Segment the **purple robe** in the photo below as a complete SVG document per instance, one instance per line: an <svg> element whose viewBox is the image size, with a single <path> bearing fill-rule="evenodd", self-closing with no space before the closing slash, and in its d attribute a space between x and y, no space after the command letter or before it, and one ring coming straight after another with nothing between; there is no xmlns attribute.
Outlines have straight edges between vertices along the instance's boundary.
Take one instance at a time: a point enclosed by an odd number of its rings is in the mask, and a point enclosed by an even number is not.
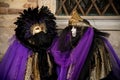
<svg viewBox="0 0 120 80"><path fill-rule="evenodd" d="M58 41L60 40L56 40L53 44L50 50L51 50L52 56L53 54L54 59L58 66L57 68L58 76L58 80L67 80L67 75L68 67L71 65L69 64L73 65L73 67L71 71L71 75L69 79L68 80L77 80L77 79L79 75L78 73L81 71L82 66L83 66L89 51L90 47L91 46L94 33L92 28L89 28L84 35L81 40L79 40L78 44L73 50L64 52L65 53L61 53L58 49L58 47L57 47L59 42Z"/></svg>
<svg viewBox="0 0 120 80"><path fill-rule="evenodd" d="M17 39L13 41L13 42L9 47L2 60L0 63L0 80L24 80L25 74L26 65L29 54L30 56L32 52L28 49L29 48L24 47Z"/></svg>

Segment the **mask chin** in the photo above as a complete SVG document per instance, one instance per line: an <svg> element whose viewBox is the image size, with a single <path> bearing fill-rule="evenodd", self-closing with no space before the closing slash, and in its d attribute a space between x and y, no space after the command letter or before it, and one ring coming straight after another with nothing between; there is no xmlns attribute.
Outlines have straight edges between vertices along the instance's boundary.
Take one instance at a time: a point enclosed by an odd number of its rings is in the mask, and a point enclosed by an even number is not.
<svg viewBox="0 0 120 80"><path fill-rule="evenodd" d="M48 35L46 35L48 34L42 31L34 35L30 38L28 40L29 44L33 46L30 47L34 47L32 48L36 50L43 49L47 49L50 45L52 41L52 38Z"/></svg>

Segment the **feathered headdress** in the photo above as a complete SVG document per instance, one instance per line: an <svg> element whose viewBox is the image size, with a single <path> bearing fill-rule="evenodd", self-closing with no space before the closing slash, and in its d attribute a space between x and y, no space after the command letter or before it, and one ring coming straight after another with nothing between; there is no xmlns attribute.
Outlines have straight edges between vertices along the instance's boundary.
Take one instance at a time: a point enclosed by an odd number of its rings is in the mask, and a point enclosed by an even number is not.
<svg viewBox="0 0 120 80"><path fill-rule="evenodd" d="M49 9L47 8L49 7L43 6L42 7L40 10L38 7L33 9L31 8L27 8L29 9L22 11L24 12L19 14L21 14L20 17L18 17L16 22L14 23L18 26L17 27L15 30L17 39L18 39L24 44L28 46L26 47L35 47L33 48L37 47L34 45L39 43L34 42L33 38L34 40L33 36L35 36L41 32L44 32L46 36L47 35L48 35L52 37L52 38L57 34L56 31L56 24L54 20L56 19L53 13L51 13ZM40 42L42 43L44 42L39 41L40 44Z"/></svg>

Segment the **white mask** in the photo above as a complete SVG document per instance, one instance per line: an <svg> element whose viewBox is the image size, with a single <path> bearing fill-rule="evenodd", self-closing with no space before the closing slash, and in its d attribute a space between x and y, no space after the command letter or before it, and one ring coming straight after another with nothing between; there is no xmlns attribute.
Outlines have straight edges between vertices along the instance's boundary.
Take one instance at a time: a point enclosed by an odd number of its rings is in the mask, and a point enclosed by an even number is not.
<svg viewBox="0 0 120 80"><path fill-rule="evenodd" d="M74 37L76 37L76 33L77 29L73 26L71 30L73 38Z"/></svg>

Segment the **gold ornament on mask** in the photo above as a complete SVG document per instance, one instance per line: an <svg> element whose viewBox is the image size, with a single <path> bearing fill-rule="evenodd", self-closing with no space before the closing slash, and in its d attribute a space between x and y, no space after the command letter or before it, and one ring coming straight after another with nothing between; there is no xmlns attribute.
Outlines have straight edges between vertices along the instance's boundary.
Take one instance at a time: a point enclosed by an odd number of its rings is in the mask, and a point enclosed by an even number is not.
<svg viewBox="0 0 120 80"><path fill-rule="evenodd" d="M71 17L69 21L69 25L77 25L77 23L81 22L79 21L83 21L83 20L79 15L76 10L74 10L71 15Z"/></svg>
<svg viewBox="0 0 120 80"><path fill-rule="evenodd" d="M90 26L85 22L83 21L86 19L81 18L77 11L75 10L74 10L71 15L71 17L69 21L69 25L75 26L79 26L77 25L82 26Z"/></svg>

